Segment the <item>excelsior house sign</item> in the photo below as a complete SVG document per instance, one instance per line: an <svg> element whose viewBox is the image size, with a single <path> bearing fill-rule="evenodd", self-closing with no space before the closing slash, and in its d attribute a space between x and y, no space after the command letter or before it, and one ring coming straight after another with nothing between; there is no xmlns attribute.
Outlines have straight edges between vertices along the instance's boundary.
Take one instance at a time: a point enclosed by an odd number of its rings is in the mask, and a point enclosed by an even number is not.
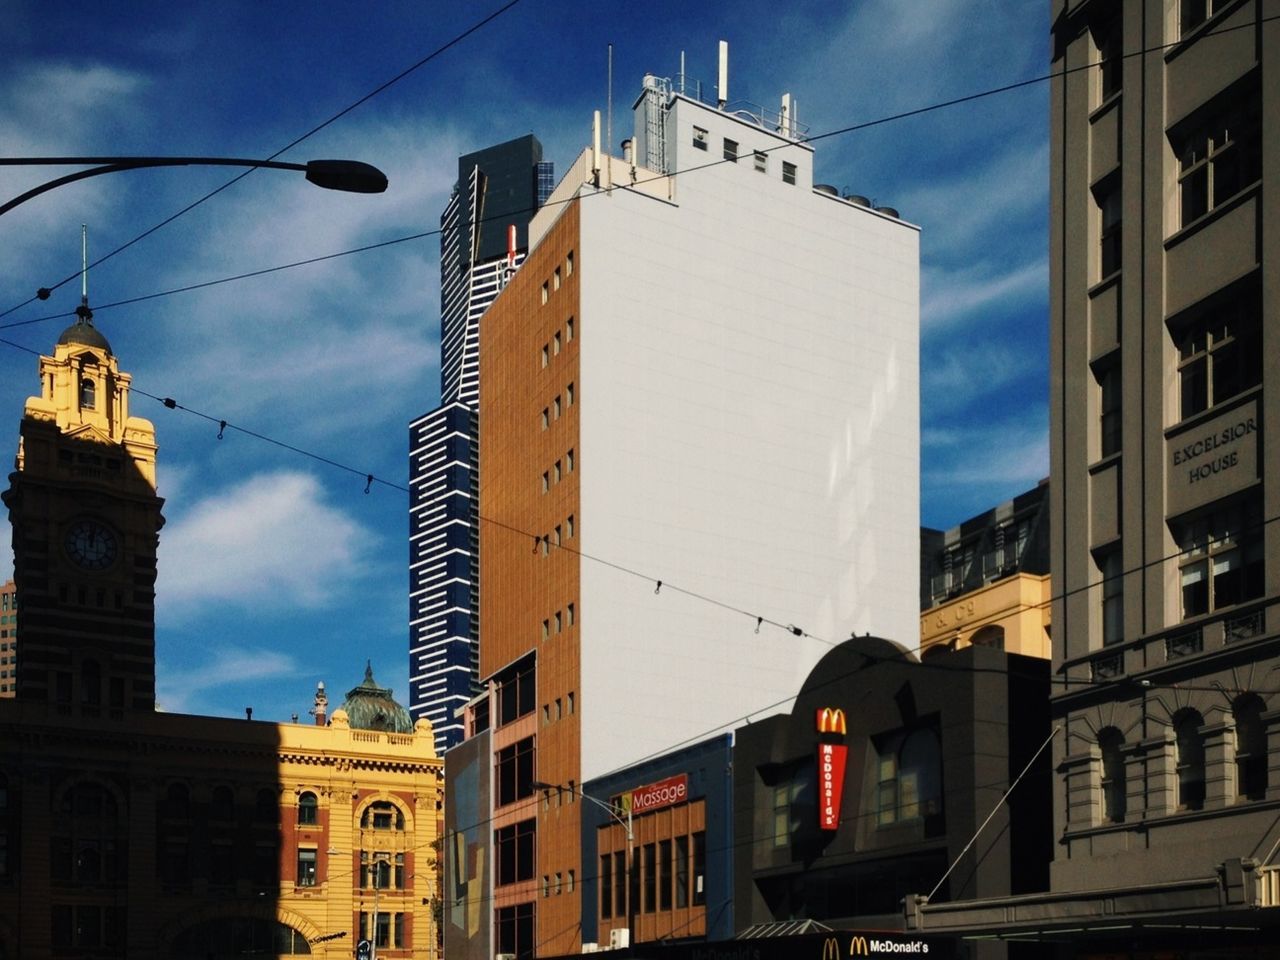
<svg viewBox="0 0 1280 960"><path fill-rule="evenodd" d="M1254 482L1258 477L1258 452L1261 423L1257 398L1188 428L1166 432L1166 508L1169 515L1177 515L1235 492Z"/></svg>

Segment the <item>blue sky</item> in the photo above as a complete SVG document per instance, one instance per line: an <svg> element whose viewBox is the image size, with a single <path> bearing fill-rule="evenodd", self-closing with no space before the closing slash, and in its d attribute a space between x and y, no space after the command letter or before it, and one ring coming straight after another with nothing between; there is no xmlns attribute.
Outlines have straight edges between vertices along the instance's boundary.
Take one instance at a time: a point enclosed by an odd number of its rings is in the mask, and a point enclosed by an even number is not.
<svg viewBox="0 0 1280 960"><path fill-rule="evenodd" d="M435 230L463 153L533 131L560 173L590 138L591 111L606 107L607 44L614 43L614 140L620 139L644 73L675 76L684 50L688 77L715 84L717 40L730 41L730 96L774 107L786 91L815 135L1045 74L1049 26L1043 0L882 0L650 4L612 8L550 0L521 0L483 27L290 150L281 159L358 158L382 167L392 184L384 196L321 192L295 175L260 170L90 272L95 319L139 389L356 468L359 477L241 434L134 394L132 412L155 421L160 443L159 493L166 498L157 605L158 699L169 710L282 720L306 711L317 679L339 694L360 681L365 660L407 700L407 494L377 483L366 496L363 473L407 485L407 423L438 400L438 240L435 235L317 264L117 307L103 305ZM0 154L7 156L106 155L271 156L504 6L503 0L467 4L247 2L114 4L7 0L0 46ZM1047 83L818 141L815 178L895 207L921 228L922 524L945 528L1032 486L1047 473ZM91 259L115 249L231 178L228 169L185 168L121 173L60 188L0 217L0 313L78 270L80 223L88 223ZM0 318L0 338L48 353L79 300L75 281ZM37 388L35 356L0 343L0 448L15 450L23 400ZM0 202L67 170L0 168ZM5 532L0 579L12 571Z"/></svg>

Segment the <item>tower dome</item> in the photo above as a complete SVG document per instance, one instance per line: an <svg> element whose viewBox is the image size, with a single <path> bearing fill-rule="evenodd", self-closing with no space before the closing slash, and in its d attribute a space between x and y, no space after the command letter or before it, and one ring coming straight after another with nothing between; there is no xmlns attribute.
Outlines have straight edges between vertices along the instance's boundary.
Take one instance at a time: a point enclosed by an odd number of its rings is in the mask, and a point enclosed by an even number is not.
<svg viewBox="0 0 1280 960"><path fill-rule="evenodd" d="M414 732L414 723L406 708L393 699L391 689L378 686L373 676L371 664L367 662L364 680L348 692L340 709L348 716L350 728L410 734Z"/></svg>
<svg viewBox="0 0 1280 960"><path fill-rule="evenodd" d="M76 311L78 319L63 331L57 342L60 345L76 344L90 346L105 351L107 355L113 355L108 339L92 324L92 313L83 303Z"/></svg>

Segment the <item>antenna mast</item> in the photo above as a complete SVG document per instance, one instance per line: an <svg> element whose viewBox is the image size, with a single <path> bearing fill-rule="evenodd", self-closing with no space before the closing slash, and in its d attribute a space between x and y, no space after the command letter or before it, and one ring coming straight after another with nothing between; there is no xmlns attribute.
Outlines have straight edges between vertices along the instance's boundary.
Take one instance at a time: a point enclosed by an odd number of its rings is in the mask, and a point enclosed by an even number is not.
<svg viewBox="0 0 1280 960"><path fill-rule="evenodd" d="M81 272L82 288L81 304L75 311L80 323L90 323L92 319L92 312L89 307L89 302L87 292L87 271L88 267L87 252L87 225L82 223L82 268Z"/></svg>

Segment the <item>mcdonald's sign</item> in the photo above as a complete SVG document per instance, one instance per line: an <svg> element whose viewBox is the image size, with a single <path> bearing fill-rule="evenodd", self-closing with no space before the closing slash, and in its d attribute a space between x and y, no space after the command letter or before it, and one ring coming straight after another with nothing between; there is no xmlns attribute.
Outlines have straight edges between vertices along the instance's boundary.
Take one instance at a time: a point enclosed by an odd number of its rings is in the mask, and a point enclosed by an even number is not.
<svg viewBox="0 0 1280 960"><path fill-rule="evenodd" d="M817 711L816 720L817 731L822 734L834 733L842 736L847 734L847 727L845 714L843 710L839 708L824 707Z"/></svg>
<svg viewBox="0 0 1280 960"><path fill-rule="evenodd" d="M819 827L824 830L837 830L839 826L842 795L847 754L847 747L840 741L848 731L844 711L839 708L823 707L816 712L816 725L819 736L818 759Z"/></svg>
<svg viewBox="0 0 1280 960"><path fill-rule="evenodd" d="M856 935L851 938L850 949L849 953L850 957L861 956L869 956L869 952L868 943L866 937L860 935Z"/></svg>
<svg viewBox="0 0 1280 960"><path fill-rule="evenodd" d="M834 937L827 937L823 944L821 956L821 960L841 960L838 940Z"/></svg>

